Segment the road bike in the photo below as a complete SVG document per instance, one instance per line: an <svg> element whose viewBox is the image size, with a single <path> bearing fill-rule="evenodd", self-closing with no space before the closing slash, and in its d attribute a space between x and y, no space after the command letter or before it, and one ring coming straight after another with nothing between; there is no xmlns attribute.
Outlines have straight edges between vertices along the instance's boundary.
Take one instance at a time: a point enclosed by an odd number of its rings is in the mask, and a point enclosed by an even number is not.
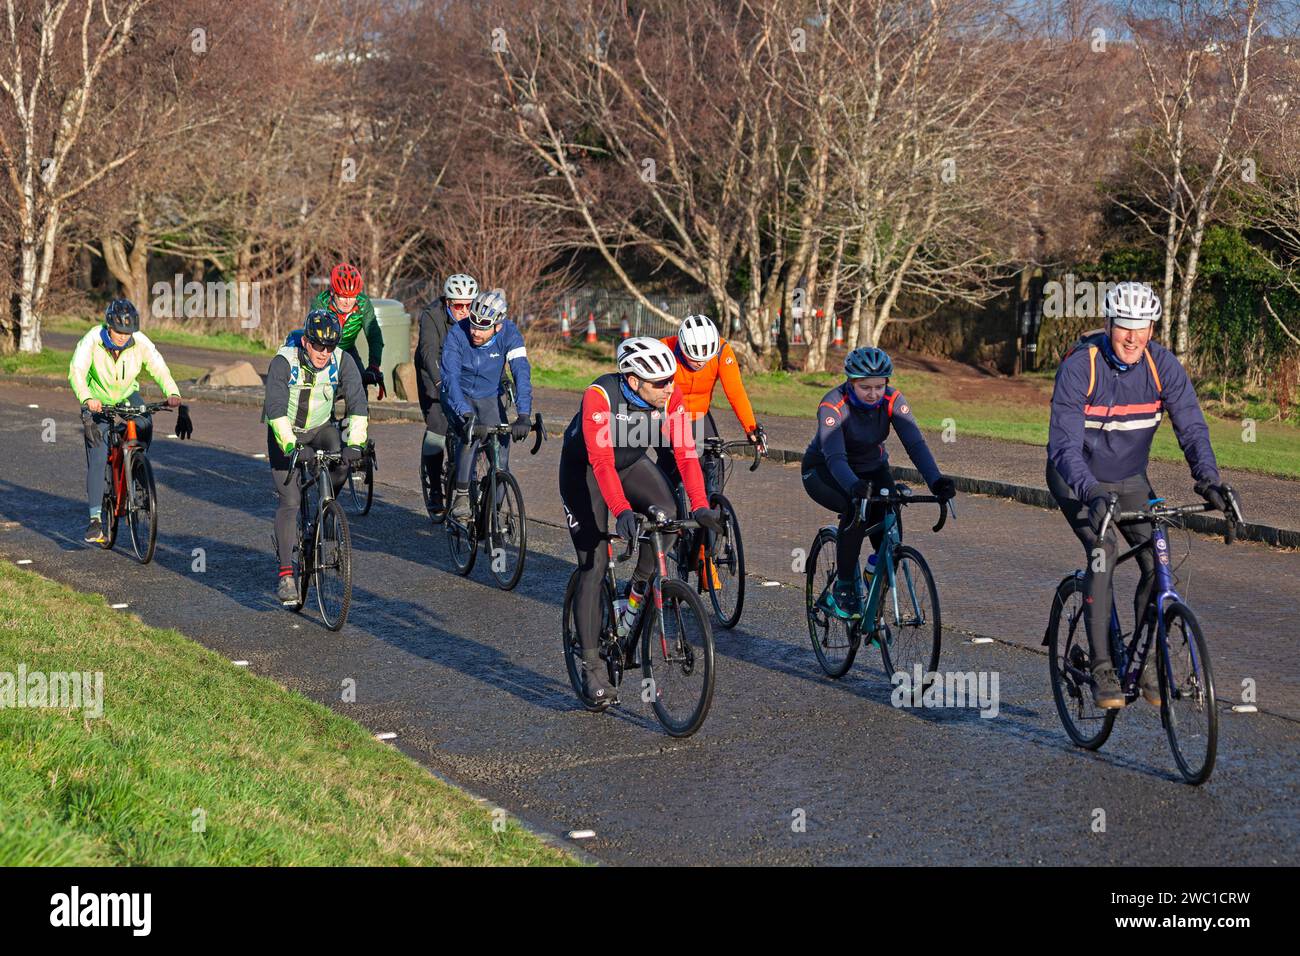
<svg viewBox="0 0 1300 956"><path fill-rule="evenodd" d="M347 517L342 504L335 498L330 469L346 462L341 453L299 446L294 447L285 486L292 480L299 481L300 505L296 525L294 552L298 586L298 600L293 610L298 611L305 605L309 586L314 583L322 621L329 630L338 631L344 626L350 606L352 590L352 558Z"/></svg>
<svg viewBox="0 0 1300 956"><path fill-rule="evenodd" d="M942 530L950 512L955 517L953 502L930 495L916 495L905 485L896 482L892 494L887 486L852 503L855 525L865 524L870 506L878 502L886 506L882 520L864 531L864 539L879 528L884 532L860 619L847 620L831 612L825 603L837 577L836 559L837 526L826 526L819 530L806 559L805 576L806 611L810 638L819 663L828 677L840 678L851 668L865 631L868 639L879 646L886 676L902 672L912 676L916 665L921 665L922 681L927 686L937 668L941 649L941 616L939 598L933 575L921 552L902 543L902 508L910 504L937 503L941 511L933 532Z"/></svg>
<svg viewBox="0 0 1300 956"><path fill-rule="evenodd" d="M135 406L127 402L102 406L99 416L108 420L110 424L107 434L107 463L101 509L102 538L100 544L106 551L113 548L117 537L119 519L125 518L133 552L141 564L149 564L154 556L157 532L157 493L151 465L148 459L146 444L138 437L137 419L171 407L164 400Z"/></svg>
<svg viewBox="0 0 1300 956"><path fill-rule="evenodd" d="M711 707L715 678L715 649L709 617L698 595L684 582L669 575L667 568L668 538L688 533L700 527L694 520L671 519L660 513L651 520L639 515L638 534L616 562L629 560L642 540L653 549L657 561L640 614L626 634L620 635L615 609L615 595L619 592L612 541L618 536L604 534L609 552L608 568L601 584L599 649L613 687L619 688L626 671L641 666L641 700L652 704L656 717L670 736L689 737L700 729ZM601 711L608 705L595 703L587 692L582 647L574 617L580 571L576 569L568 580L563 607L563 646L568 675L575 693L588 710Z"/></svg>
<svg viewBox="0 0 1300 956"><path fill-rule="evenodd" d="M1163 498L1150 499L1146 510L1118 512L1118 495L1112 493L1097 541L1102 542L1111 525L1151 524L1151 537L1115 558L1115 566L1147 550L1155 554L1154 581L1149 600L1131 635L1122 633L1113 594L1108 638L1112 660L1127 702L1134 702L1140 694L1139 680L1155 645L1161 702L1160 714L1179 773L1188 784L1199 785L1210 777L1216 758L1218 728L1215 691L1207 645L1194 612L1176 591L1167 528L1181 528L1180 517L1213 510L1207 503L1162 508ZM1066 576L1057 586L1042 644L1048 648L1049 673L1056 706L1066 733L1075 745L1092 751L1101 748L1111 733L1118 709L1099 709L1093 701L1092 663L1085 622L1086 572L1080 569ZM1230 545L1243 518L1233 497L1224 540Z"/></svg>
<svg viewBox="0 0 1300 956"><path fill-rule="evenodd" d="M468 488L469 500L469 516L463 523L451 516L456 467L454 460L445 468L444 501L448 503L448 511L444 519L449 551L454 568L462 576L469 574L475 563L479 542L486 543L491 572L501 590L513 590L521 577L526 555L527 525L522 493L515 477L500 467L500 442L510 441L511 426L507 423L491 426L477 424L472 414L465 422L465 433L476 443ZM530 453L536 455L546 435L541 413L536 413L530 430L535 436Z"/></svg>

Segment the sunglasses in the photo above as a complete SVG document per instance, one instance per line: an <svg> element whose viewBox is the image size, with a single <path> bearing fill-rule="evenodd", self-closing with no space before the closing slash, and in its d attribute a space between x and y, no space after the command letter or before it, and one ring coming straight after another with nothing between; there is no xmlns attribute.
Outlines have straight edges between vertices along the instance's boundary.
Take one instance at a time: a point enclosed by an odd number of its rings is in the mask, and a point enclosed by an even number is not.
<svg viewBox="0 0 1300 956"><path fill-rule="evenodd" d="M304 340L315 350L327 353L332 353L337 348L337 344L322 345L318 345L307 340Z"/></svg>
<svg viewBox="0 0 1300 956"><path fill-rule="evenodd" d="M649 387L662 390L663 389L671 387L675 380L675 377L671 377L663 380L655 381L643 380L644 384Z"/></svg>

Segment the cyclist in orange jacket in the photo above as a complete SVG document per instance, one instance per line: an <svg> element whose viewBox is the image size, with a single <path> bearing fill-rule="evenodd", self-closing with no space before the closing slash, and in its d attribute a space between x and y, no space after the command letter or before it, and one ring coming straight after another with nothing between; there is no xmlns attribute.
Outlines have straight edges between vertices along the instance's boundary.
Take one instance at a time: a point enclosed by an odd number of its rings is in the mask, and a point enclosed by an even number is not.
<svg viewBox="0 0 1300 956"><path fill-rule="evenodd" d="M717 437L719 433L710 409L713 392L720 379L725 394L749 441L765 451L766 437L762 426L756 421L752 407L742 382L736 357L730 345L721 338L715 324L704 314L692 314L683 320L676 335L660 340L672 350L677 361L675 382L688 417L701 422L703 434L696 437ZM681 480L673 455L660 448L656 461L673 489ZM704 476L709 496L719 490L718 462L704 462ZM702 574L706 562L705 543L700 542L699 558ZM718 587L717 572L709 565L707 570Z"/></svg>

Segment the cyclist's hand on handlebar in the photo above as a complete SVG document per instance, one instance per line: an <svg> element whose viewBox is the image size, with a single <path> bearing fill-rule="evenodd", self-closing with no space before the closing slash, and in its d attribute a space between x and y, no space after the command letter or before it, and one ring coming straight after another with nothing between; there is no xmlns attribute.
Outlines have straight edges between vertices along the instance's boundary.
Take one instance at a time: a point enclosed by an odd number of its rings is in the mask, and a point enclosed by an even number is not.
<svg viewBox="0 0 1300 956"><path fill-rule="evenodd" d="M343 460L349 463L353 463L361 460L363 456L363 448L353 445L348 445L343 448L341 453Z"/></svg>
<svg viewBox="0 0 1300 956"><path fill-rule="evenodd" d="M620 514L616 520L616 534L630 544L635 542L637 538L639 527L638 517L635 511L629 508Z"/></svg>
<svg viewBox="0 0 1300 956"><path fill-rule="evenodd" d="M1223 512L1230 512L1231 508L1229 501L1230 495L1235 497L1235 493L1221 484L1216 484L1206 481L1200 481L1195 486L1195 492L1200 496L1216 510Z"/></svg>
<svg viewBox="0 0 1300 956"><path fill-rule="evenodd" d="M90 412L95 413L101 412L103 406L100 400L92 398L86 401L85 406Z"/></svg>
<svg viewBox="0 0 1300 956"><path fill-rule="evenodd" d="M99 445L101 438L101 434L98 425L89 414L83 417L83 428L87 445L91 448L95 448Z"/></svg>
<svg viewBox="0 0 1300 956"><path fill-rule="evenodd" d="M716 510L704 507L695 509L692 513L692 518L703 528L719 533L723 531L723 525L719 514Z"/></svg>
<svg viewBox="0 0 1300 956"><path fill-rule="evenodd" d="M955 483L952 478L945 476L940 476L932 488L932 493L942 501L946 502L954 498L956 493Z"/></svg>
<svg viewBox="0 0 1300 956"><path fill-rule="evenodd" d="M867 498L871 495L872 485L870 481L865 479L858 479L850 489L850 494L852 498L857 499Z"/></svg>
<svg viewBox="0 0 1300 956"><path fill-rule="evenodd" d="M181 403L181 398L179 394L174 395L169 395L166 399L168 407L173 408L177 408Z"/></svg>
<svg viewBox="0 0 1300 956"><path fill-rule="evenodd" d="M193 433L193 425L188 410L188 406L179 403L178 407L177 416L175 427L175 433L178 439L185 440L191 438Z"/></svg>
<svg viewBox="0 0 1300 956"><path fill-rule="evenodd" d="M1088 517L1089 525L1094 534L1100 534L1109 506L1108 498L1100 495L1096 495L1088 500Z"/></svg>
<svg viewBox="0 0 1300 956"><path fill-rule="evenodd" d="M766 435L762 424L756 423L753 430L747 432L746 437L751 444L766 445Z"/></svg>
<svg viewBox="0 0 1300 956"><path fill-rule="evenodd" d="M531 430L532 424L527 415L519 414L511 425L511 437L513 441L518 442L522 441L527 437Z"/></svg>

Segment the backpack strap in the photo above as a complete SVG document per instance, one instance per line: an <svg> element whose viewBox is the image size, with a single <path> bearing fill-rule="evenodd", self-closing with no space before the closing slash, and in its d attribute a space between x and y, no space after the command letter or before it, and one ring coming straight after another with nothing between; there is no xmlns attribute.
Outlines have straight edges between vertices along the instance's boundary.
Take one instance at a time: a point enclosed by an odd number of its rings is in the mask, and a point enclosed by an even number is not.
<svg viewBox="0 0 1300 956"><path fill-rule="evenodd" d="M1163 396L1163 391L1161 381L1157 371L1155 362L1148 349L1144 347L1144 354L1153 378L1157 388L1158 395L1162 400Z"/></svg>

